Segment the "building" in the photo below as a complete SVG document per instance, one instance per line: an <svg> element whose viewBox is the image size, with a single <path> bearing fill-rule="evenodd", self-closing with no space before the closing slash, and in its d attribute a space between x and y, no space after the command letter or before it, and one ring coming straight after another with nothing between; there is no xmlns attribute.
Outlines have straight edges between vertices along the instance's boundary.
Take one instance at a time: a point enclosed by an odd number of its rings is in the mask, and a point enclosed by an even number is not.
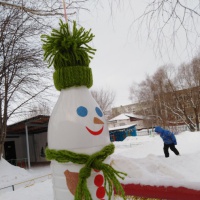
<svg viewBox="0 0 200 200"><path fill-rule="evenodd" d="M182 126L187 125L188 128L192 131L199 130L200 122L200 102L199 100L200 88L199 86L197 87L193 87L185 89L159 93L154 95L153 108L154 106L154 113L162 119L163 125L163 126L168 127L170 127L171 132L172 131L178 126Z"/></svg>
<svg viewBox="0 0 200 200"><path fill-rule="evenodd" d="M142 116L137 115L130 113L123 113L109 120L108 121L108 127L111 128L121 126L128 125L132 125L134 124L136 126L137 130L141 130L141 129L145 128L143 123L144 117Z"/></svg>
<svg viewBox="0 0 200 200"><path fill-rule="evenodd" d="M134 114L139 113L143 115L147 115L149 112L149 103L145 102L142 102L138 103L130 104L112 108L112 116L117 116L124 113L132 113Z"/></svg>
<svg viewBox="0 0 200 200"><path fill-rule="evenodd" d="M45 153L44 151L47 145L47 129L49 118L49 116L39 115L38 116L30 118L8 126L7 129L7 134L6 139L4 145L4 158L12 164L17 165L23 167L27 166L26 167L30 168L31 164L34 164L47 162L45 158Z"/></svg>

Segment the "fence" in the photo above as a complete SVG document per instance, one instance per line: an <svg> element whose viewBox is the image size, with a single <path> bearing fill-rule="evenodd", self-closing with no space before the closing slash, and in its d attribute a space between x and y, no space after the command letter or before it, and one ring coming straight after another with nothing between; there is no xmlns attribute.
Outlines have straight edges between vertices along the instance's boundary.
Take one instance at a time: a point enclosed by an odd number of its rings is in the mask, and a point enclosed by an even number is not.
<svg viewBox="0 0 200 200"><path fill-rule="evenodd" d="M171 131L176 134L181 133L179 132L189 131L189 129L187 125L180 125L178 126L170 126L168 127L170 131Z"/></svg>
<svg viewBox="0 0 200 200"><path fill-rule="evenodd" d="M167 130L169 130L176 134L186 131L189 131L189 128L185 125L181 125L177 126L171 126L167 127ZM155 134L154 128L153 130L151 129L145 129L143 130L137 131L137 136L140 136L151 135Z"/></svg>
<svg viewBox="0 0 200 200"><path fill-rule="evenodd" d="M142 136L151 135L155 133L155 132L150 129L148 130L149 129L145 129L143 130L137 131L137 136Z"/></svg>
<svg viewBox="0 0 200 200"><path fill-rule="evenodd" d="M0 189L0 195L8 191L13 191L20 188L25 187L29 187L35 184L35 183L42 182L51 178L52 178L52 174L48 174L43 176L38 177L28 180L21 182L8 186L1 188Z"/></svg>

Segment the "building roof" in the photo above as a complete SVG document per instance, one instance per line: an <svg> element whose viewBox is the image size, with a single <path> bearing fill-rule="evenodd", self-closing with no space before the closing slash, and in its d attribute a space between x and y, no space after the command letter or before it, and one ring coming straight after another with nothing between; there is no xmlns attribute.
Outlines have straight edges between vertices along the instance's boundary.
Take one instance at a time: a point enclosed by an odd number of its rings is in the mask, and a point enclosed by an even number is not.
<svg viewBox="0 0 200 200"><path fill-rule="evenodd" d="M51 117L44 115L40 115L33 117L13 124L7 126L7 136L12 134L13 135L21 134L25 134L26 132L25 128L27 124L28 129L28 133L30 134L34 134L43 132L47 132L47 130L49 119Z"/></svg>
<svg viewBox="0 0 200 200"><path fill-rule="evenodd" d="M125 129L136 126L138 124L129 124L131 125L126 125L115 127L109 128L109 131L120 130Z"/></svg>
<svg viewBox="0 0 200 200"><path fill-rule="evenodd" d="M145 117L145 116L133 114L134 113L128 113L124 115L137 119L144 119Z"/></svg>
<svg viewBox="0 0 200 200"><path fill-rule="evenodd" d="M134 115L136 114L130 113L123 113L109 120L108 122L117 121L124 120L132 118L139 119L144 119L144 116Z"/></svg>
<svg viewBox="0 0 200 200"><path fill-rule="evenodd" d="M110 121L123 120L129 119L131 117L129 117L124 114L121 114L109 120Z"/></svg>

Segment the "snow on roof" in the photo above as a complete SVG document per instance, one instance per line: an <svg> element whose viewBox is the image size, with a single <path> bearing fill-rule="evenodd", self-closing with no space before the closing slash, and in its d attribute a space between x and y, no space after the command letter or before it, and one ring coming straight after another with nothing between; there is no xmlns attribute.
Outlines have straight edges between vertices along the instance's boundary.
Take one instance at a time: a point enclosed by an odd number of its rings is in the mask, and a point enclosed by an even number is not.
<svg viewBox="0 0 200 200"><path fill-rule="evenodd" d="M131 118L129 116L128 118L125 114L121 114L109 120L110 121L123 120Z"/></svg>
<svg viewBox="0 0 200 200"><path fill-rule="evenodd" d="M135 118L140 119L144 119L145 117L141 115L136 115L132 113L129 113L125 114L126 116Z"/></svg>
<svg viewBox="0 0 200 200"><path fill-rule="evenodd" d="M131 124L127 125L120 126L109 128L109 131L118 130L124 129L134 126L138 125L136 124Z"/></svg>
<svg viewBox="0 0 200 200"><path fill-rule="evenodd" d="M130 113L124 113L122 114L121 114L109 120L109 122L115 121L118 120L123 120L130 119L130 117L141 119L145 118L142 116L137 115Z"/></svg>

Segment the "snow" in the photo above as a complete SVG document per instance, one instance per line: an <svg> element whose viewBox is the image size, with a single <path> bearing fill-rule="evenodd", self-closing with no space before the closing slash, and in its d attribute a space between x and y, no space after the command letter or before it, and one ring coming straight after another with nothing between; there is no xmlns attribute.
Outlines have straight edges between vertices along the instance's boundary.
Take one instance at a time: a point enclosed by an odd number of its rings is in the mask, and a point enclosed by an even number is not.
<svg viewBox="0 0 200 200"><path fill-rule="evenodd" d="M176 136L178 144L177 147L181 155L177 157L171 150L169 158L164 157L162 140L159 135L155 134L155 135L144 136L128 137L122 142L114 142L116 147L115 152L111 157L111 164L115 169L128 173L127 177L121 182L126 184L131 183L136 183L151 185L173 186L176 187L183 186L191 189L200 190L200 132L184 132L177 135ZM43 182L35 181L27 187L22 185L14 191L6 191L0 190L0 199L9 200L28 200L26 199L33 200L37 199L40 200L53 200L53 192L52 188L51 177L48 176ZM30 169L32 170L27 170L17 167L12 166L3 159L0 162L0 188L35 178L35 177L47 175L50 173L50 166Z"/></svg>
<svg viewBox="0 0 200 200"><path fill-rule="evenodd" d="M110 121L122 120L126 120L130 118L131 117L126 116L126 114L121 114L109 120Z"/></svg>

